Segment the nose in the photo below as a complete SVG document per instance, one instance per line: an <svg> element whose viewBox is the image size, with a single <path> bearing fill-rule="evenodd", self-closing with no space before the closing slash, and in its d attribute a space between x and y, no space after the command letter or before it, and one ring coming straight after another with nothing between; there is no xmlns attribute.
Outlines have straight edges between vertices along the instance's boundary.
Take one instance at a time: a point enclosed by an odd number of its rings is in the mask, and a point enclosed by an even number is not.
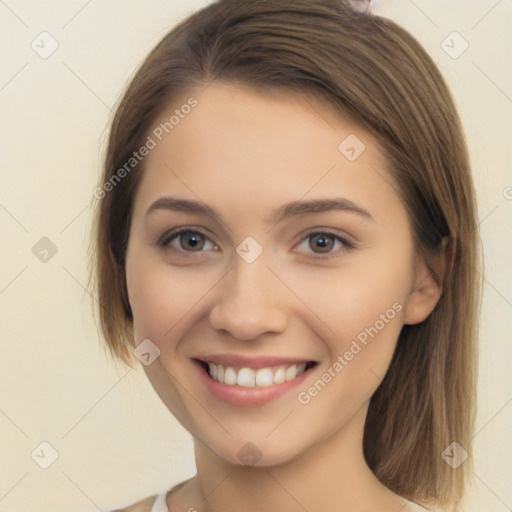
<svg viewBox="0 0 512 512"><path fill-rule="evenodd" d="M218 293L214 300L209 316L210 323L214 329L227 332L238 340L251 340L267 333L279 333L285 331L288 325L289 319L285 304L281 298L282 290L278 290L280 283L262 260L248 264L240 258L217 288Z"/></svg>

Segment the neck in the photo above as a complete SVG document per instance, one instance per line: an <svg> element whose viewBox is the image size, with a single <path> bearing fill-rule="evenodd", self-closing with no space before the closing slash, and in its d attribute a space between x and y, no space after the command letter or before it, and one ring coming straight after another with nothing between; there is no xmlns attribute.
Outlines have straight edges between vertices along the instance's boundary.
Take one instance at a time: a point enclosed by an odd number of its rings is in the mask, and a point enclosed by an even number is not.
<svg viewBox="0 0 512 512"><path fill-rule="evenodd" d="M197 507L200 512L225 512L229 510L243 510L247 512L260 512L264 510L283 510L300 512L318 510L335 510L341 512L398 510L396 504L403 505L403 501L381 484L370 470L363 456L363 434L367 408L366 404L342 430L322 440L296 456L280 464L267 466L241 466L227 461L212 451L198 440L194 440L197 470L194 485L198 498Z"/></svg>

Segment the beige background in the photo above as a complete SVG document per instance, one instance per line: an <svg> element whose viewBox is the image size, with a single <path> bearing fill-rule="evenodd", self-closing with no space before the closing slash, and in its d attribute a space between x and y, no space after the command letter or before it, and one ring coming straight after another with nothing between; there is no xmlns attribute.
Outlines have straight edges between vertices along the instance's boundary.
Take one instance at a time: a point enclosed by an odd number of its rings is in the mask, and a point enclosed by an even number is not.
<svg viewBox="0 0 512 512"><path fill-rule="evenodd" d="M92 511L123 505L162 490L195 473L191 439L160 402L141 371L118 370L106 359L87 305L85 249L90 210L108 118L124 84L153 45L186 13L206 5L205 0L125 1L36 1L6 0L0 2L3 61L0 76L2 186L0 190L0 218L2 229L2 265L0 274L1 336L1 393L0 412L1 448L0 508L1 512ZM373 9L409 29L426 47L451 85L465 126L473 164L485 256L485 282L482 318L478 429L474 446L477 466L464 511L504 512L512 510L511 466L512 396L512 345L510 332L512 312L511 233L512 206L511 137L512 100L511 47L512 1L487 0L380 0ZM454 60L440 45L455 30L470 44L468 50ZM58 251L44 263L31 250L42 237L50 239ZM38 36L46 30L58 44L58 49L45 60L31 47L32 40L40 53L52 49L50 36ZM51 448L41 442L49 443L59 456L47 470L39 465L50 461ZM447 41L458 52L463 41L452 35Z"/></svg>

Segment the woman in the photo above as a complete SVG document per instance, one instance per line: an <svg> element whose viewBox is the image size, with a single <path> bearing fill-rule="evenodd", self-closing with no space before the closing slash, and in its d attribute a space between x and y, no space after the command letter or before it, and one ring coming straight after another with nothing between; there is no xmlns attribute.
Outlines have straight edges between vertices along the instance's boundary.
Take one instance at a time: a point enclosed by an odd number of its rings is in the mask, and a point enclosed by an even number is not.
<svg viewBox="0 0 512 512"><path fill-rule="evenodd" d="M478 282L473 268L478 264L474 192L463 134L450 93L431 59L413 37L392 22L332 0L262 1L220 0L197 12L174 28L152 51L128 87L113 120L101 185L94 192L98 199L94 266L99 298L101 327L112 355L132 367L141 363L155 390L169 410L193 436L197 474L189 480L123 510L224 512L229 510L356 511L457 510L471 466L470 443L474 420Z"/></svg>

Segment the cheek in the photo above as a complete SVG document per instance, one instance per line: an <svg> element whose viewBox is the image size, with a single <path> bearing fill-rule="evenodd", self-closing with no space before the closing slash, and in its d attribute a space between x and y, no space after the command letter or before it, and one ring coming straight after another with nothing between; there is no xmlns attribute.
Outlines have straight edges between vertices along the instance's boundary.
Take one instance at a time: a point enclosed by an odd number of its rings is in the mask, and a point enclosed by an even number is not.
<svg viewBox="0 0 512 512"><path fill-rule="evenodd" d="M400 281L400 275L394 276L388 273L381 275L366 274L359 277L354 275L346 277L344 288L338 293L339 299L334 313L341 320L337 324L344 334L355 338L366 329L376 325L381 330L383 320L386 325L399 323L402 317L401 312L404 308L406 283Z"/></svg>
<svg viewBox="0 0 512 512"><path fill-rule="evenodd" d="M332 335L341 340L354 337L366 328L374 325L384 315L396 324L402 319L401 311L404 307L410 284L410 279L407 261L393 263L389 260L385 265L380 258L360 258L358 261L336 269L306 270L301 274L296 274L287 280L304 302L329 328Z"/></svg>
<svg viewBox="0 0 512 512"><path fill-rule="evenodd" d="M323 418L330 417L332 422L326 428L329 432L334 431L350 419L350 416L364 404L368 402L387 372L403 325L403 305L407 279L399 274L389 273L375 273L368 270L366 274L359 276L351 272L339 273L339 283L325 278L323 300L311 304L311 309L316 308L320 316L333 332L323 338L328 354L318 379L309 389L303 389L299 399L299 403L313 406L308 411L312 417ZM333 410L339 411L336 415L331 414Z"/></svg>
<svg viewBox="0 0 512 512"><path fill-rule="evenodd" d="M298 286L297 293L330 330L318 330L317 335L324 340L328 355L325 370L329 369L340 356L343 369L340 373L331 368L331 373L345 377L334 379L336 383L332 387L333 399L340 393L350 392L354 395L349 400L364 401L370 397L387 371L402 327L406 298L411 284L412 258L409 246L405 245L398 255L393 249L387 251L381 247L364 255L359 255L336 269L325 269L294 276Z"/></svg>
<svg viewBox="0 0 512 512"><path fill-rule="evenodd" d="M194 307L208 291L208 285L200 272L194 271L173 270L167 264L142 256L134 257L127 261L127 281L128 295L133 315L134 331L136 342L149 337L161 350L165 348L170 338L176 338L170 333L179 331L182 324L195 313Z"/></svg>

